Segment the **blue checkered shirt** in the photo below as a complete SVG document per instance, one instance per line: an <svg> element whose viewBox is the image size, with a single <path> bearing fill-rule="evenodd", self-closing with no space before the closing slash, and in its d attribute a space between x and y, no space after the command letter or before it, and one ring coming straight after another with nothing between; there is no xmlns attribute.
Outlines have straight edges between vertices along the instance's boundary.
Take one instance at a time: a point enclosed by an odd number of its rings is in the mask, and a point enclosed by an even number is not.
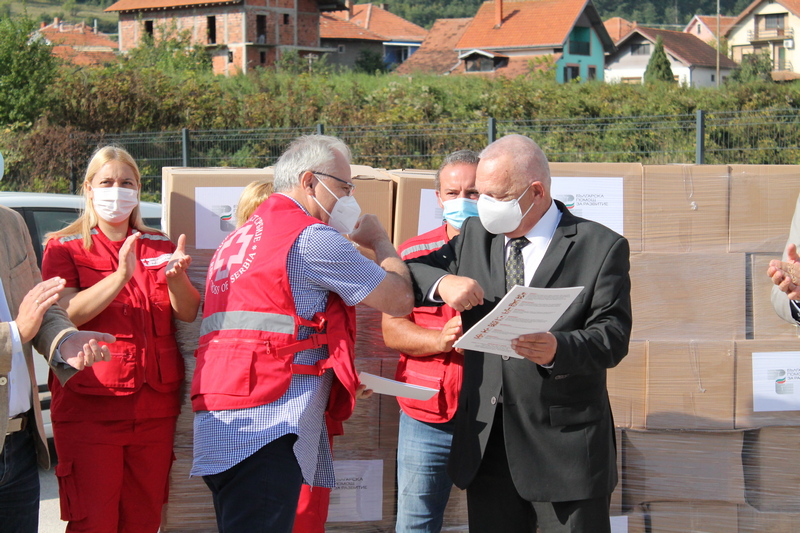
<svg viewBox="0 0 800 533"><path fill-rule="evenodd" d="M320 376L293 375L289 389L279 400L266 405L242 409L196 412L194 419L194 458L191 476L211 475L225 471L253 454L265 445L287 434L296 434L298 438L294 445L294 451L306 483L314 486L333 487L335 483L332 458L324 417L333 378L332 369ZM383 269L363 256L337 231L324 224L311 225L301 232L288 254L287 263L290 284L298 316L308 319L325 310L329 290L338 293L347 305L356 305L376 288L386 275ZM312 365L328 356L327 346L295 353L294 364ZM314 330L301 325L297 339L306 339Z"/></svg>

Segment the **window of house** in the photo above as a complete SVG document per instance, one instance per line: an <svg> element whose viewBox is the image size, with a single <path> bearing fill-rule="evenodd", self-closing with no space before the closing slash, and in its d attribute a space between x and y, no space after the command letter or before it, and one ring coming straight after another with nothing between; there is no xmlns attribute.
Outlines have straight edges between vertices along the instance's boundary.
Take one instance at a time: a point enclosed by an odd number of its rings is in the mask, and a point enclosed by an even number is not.
<svg viewBox="0 0 800 533"><path fill-rule="evenodd" d="M259 55L261 65L262 64L266 64L266 52L262 51Z"/></svg>
<svg viewBox="0 0 800 533"><path fill-rule="evenodd" d="M715 82L715 74L711 74L710 76L711 82Z"/></svg>
<svg viewBox="0 0 800 533"><path fill-rule="evenodd" d="M631 55L650 55L650 43L635 43L631 45Z"/></svg>
<svg viewBox="0 0 800 533"><path fill-rule="evenodd" d="M587 72L587 79L590 80L596 80L597 78L597 70L595 66L589 66Z"/></svg>
<svg viewBox="0 0 800 533"><path fill-rule="evenodd" d="M575 27L570 35L569 46L569 53L575 55L590 55L590 39L591 33L589 28L581 27Z"/></svg>
<svg viewBox="0 0 800 533"><path fill-rule="evenodd" d="M697 27L697 34L700 35L701 33L701 28L700 24L697 24L696 29Z"/></svg>
<svg viewBox="0 0 800 533"><path fill-rule="evenodd" d="M580 77L580 69L579 65L568 65L564 67L564 83Z"/></svg>
<svg viewBox="0 0 800 533"><path fill-rule="evenodd" d="M492 72L500 68L507 66L508 59L504 57L499 57L493 58L481 56L475 56L465 60L466 72Z"/></svg>
<svg viewBox="0 0 800 533"><path fill-rule="evenodd" d="M233 63L234 59L234 56L233 51L228 51L228 63Z"/></svg>
<svg viewBox="0 0 800 533"><path fill-rule="evenodd" d="M337 47L337 53L345 53L345 45L341 44L340 43Z"/></svg>
<svg viewBox="0 0 800 533"><path fill-rule="evenodd" d="M290 15L288 14L284 14L283 17L283 24L285 25L289 25L290 23Z"/></svg>
<svg viewBox="0 0 800 533"><path fill-rule="evenodd" d="M259 44L265 44L267 35L267 15L256 15L256 42Z"/></svg>
<svg viewBox="0 0 800 533"><path fill-rule="evenodd" d="M784 29L784 20L785 14L768 14L764 16L764 25L766 29Z"/></svg>
<svg viewBox="0 0 800 533"><path fill-rule="evenodd" d="M144 29L145 33L152 37L153 37L154 33L154 21L152 20L145 20L144 23Z"/></svg>
<svg viewBox="0 0 800 533"><path fill-rule="evenodd" d="M207 16L207 40L208 44L216 44L217 40L216 33L216 16Z"/></svg>

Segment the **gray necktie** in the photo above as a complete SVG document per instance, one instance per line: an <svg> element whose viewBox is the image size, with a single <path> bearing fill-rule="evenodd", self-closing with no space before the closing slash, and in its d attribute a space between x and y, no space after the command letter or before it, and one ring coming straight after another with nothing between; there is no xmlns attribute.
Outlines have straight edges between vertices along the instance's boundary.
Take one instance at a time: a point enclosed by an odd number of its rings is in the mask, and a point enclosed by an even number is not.
<svg viewBox="0 0 800 533"><path fill-rule="evenodd" d="M506 292L516 285L524 285L524 264L521 250L530 242L525 236L516 238L510 240L508 244L510 249L508 255L505 265L506 277Z"/></svg>

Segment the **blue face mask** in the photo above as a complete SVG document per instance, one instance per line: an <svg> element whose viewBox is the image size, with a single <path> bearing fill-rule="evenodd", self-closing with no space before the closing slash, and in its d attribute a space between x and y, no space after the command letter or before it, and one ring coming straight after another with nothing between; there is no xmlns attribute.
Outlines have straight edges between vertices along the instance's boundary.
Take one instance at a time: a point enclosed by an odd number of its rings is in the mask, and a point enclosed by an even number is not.
<svg viewBox="0 0 800 533"><path fill-rule="evenodd" d="M446 221L456 229L460 230L465 219L469 217L478 216L477 201L465 198L458 198L449 200L443 202L443 215Z"/></svg>

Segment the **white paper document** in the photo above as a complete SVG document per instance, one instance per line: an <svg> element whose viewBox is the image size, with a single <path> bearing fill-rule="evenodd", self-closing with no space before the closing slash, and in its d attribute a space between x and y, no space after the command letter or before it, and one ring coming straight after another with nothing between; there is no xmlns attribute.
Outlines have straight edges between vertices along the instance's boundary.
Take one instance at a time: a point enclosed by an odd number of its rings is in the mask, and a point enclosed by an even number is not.
<svg viewBox="0 0 800 533"><path fill-rule="evenodd" d="M405 383L367 373L368 372L360 372L359 377L362 384L366 385L367 389L371 389L374 393L390 395L424 401L429 399L439 391L436 389Z"/></svg>
<svg viewBox="0 0 800 533"><path fill-rule="evenodd" d="M758 412L785 411L800 411L800 352L793 351L785 352L753 352L752 359L753 411Z"/></svg>
<svg viewBox="0 0 800 533"><path fill-rule="evenodd" d="M582 290L584 287L554 288L535 288L516 285L506 295L493 310L466 332L453 346L459 348L521 358L512 348L511 341L524 334L548 332Z"/></svg>

